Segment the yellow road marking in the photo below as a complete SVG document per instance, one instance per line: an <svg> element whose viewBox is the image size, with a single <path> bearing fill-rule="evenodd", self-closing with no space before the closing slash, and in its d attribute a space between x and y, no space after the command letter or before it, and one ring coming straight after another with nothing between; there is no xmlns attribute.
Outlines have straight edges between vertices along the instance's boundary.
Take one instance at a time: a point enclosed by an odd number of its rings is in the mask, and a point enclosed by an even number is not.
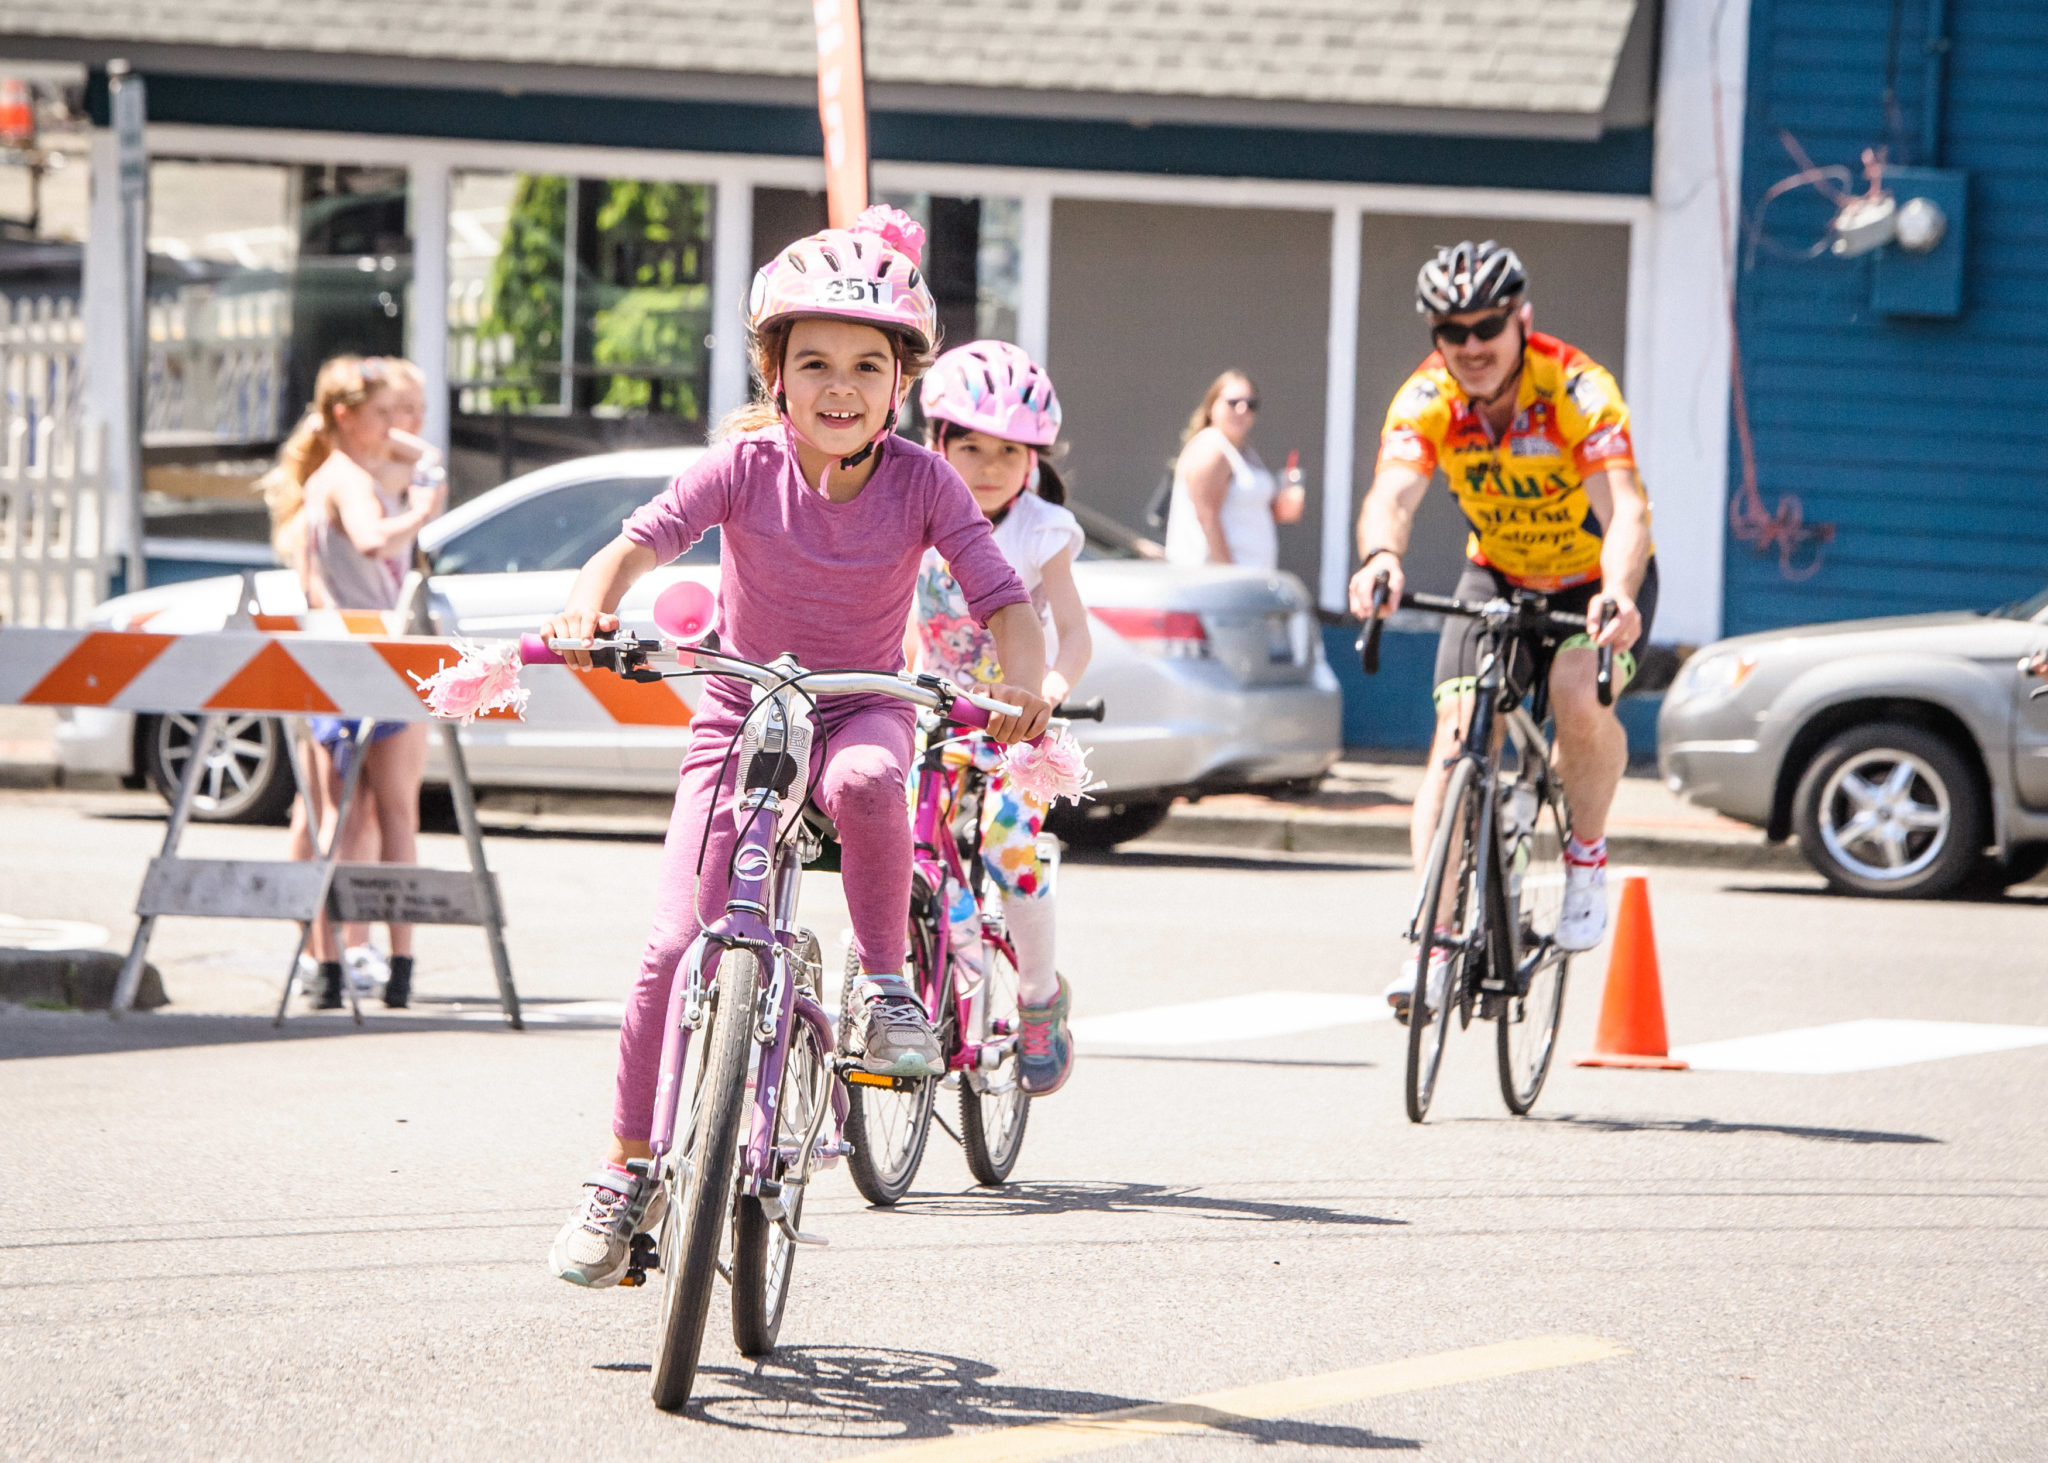
<svg viewBox="0 0 2048 1463"><path fill-rule="evenodd" d="M999 1430L960 1434L861 1455L844 1463L886 1459L914 1463L970 1459L980 1463L1016 1463L1104 1450L1150 1438L1291 1416L1361 1400L1601 1360L1625 1354L1625 1348L1602 1337L1559 1335L1524 1339L1215 1392L1189 1398Z"/></svg>

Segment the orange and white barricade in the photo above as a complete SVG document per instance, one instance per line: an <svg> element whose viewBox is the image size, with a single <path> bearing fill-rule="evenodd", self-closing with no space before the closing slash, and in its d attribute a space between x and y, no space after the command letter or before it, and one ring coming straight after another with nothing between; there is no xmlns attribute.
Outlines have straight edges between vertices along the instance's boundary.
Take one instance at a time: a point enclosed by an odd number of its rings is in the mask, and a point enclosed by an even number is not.
<svg viewBox="0 0 2048 1463"><path fill-rule="evenodd" d="M201 773L227 713L341 717L357 722L431 721L417 683L460 658L452 640L390 633L403 616L330 612L288 617L243 615L237 628L188 634L0 627L0 704L92 706L153 713L199 713L202 718L170 816L163 847L146 873L137 903L138 929L110 1008L117 1018L132 1006L155 919L163 915L291 919L303 927L276 1019L283 1022L313 919L324 909L336 921L469 924L485 929L507 1024L524 1029L503 937L503 907L485 858L474 797L456 725L441 722L451 793L470 860L469 870L336 862L336 838L310 862L188 859L177 854ZM636 683L609 676L585 676L560 666L533 666L521 674L532 693L524 722L557 730L687 725L692 702L668 683ZM364 758L352 757L340 792L341 821L348 817ZM289 739L302 796L309 783L296 737ZM353 981L344 981L358 1023Z"/></svg>

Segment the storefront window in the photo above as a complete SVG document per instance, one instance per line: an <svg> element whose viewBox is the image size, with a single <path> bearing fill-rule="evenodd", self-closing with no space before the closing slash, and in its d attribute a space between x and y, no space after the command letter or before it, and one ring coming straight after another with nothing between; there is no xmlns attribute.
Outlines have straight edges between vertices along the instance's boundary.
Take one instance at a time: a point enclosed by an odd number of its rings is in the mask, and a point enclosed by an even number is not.
<svg viewBox="0 0 2048 1463"><path fill-rule="evenodd" d="M451 386L456 391L458 447L494 459L499 479L547 460L610 448L703 440L707 378L709 189L701 185L527 174L461 174L454 181L451 227Z"/></svg>

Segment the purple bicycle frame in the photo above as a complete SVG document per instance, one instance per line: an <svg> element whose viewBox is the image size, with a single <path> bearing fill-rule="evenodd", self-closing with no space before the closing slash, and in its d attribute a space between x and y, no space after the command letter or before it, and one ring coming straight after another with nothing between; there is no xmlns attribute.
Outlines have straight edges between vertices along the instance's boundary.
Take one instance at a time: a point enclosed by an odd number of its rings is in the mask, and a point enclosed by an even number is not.
<svg viewBox="0 0 2048 1463"><path fill-rule="evenodd" d="M942 1010L941 1000L950 1000L956 1012L957 1046L948 1056L949 1071L981 1071L985 1049L999 1054L1017 1040L1015 1032L1003 1033L1000 1042L982 1043L979 1038L986 1000L986 981L953 959L947 893L950 884L970 885L957 843L941 815L948 790L967 771L944 768L930 751L919 768L917 804L913 823L913 872L922 878L936 901L933 969L921 973L926 985L920 994L935 1019ZM1015 966L1014 949L984 916L980 936Z"/></svg>
<svg viewBox="0 0 2048 1463"><path fill-rule="evenodd" d="M705 928L679 963L668 1004L649 1147L657 1163L673 1148L681 1077L687 1061L690 1039L702 1021L701 1010L692 1025L692 1001L701 1001L715 980L718 962L727 948L749 947L761 961L763 985L756 1000L773 1003L773 1038L760 1042L759 1010L738 1014L752 1026L761 1049L756 1070L751 1133L739 1162L743 1189L758 1194L761 1180L771 1178L781 1087L795 1018L808 1024L821 1055L829 1064L834 1048L833 1026L826 1012L790 971L796 958L794 913L802 866L795 840L778 840L779 818L770 808L748 816L733 857L729 898L724 914ZM831 1082L832 1146L838 1148L846 1114L845 1088ZM806 1175L817 1156L816 1151L793 1160Z"/></svg>

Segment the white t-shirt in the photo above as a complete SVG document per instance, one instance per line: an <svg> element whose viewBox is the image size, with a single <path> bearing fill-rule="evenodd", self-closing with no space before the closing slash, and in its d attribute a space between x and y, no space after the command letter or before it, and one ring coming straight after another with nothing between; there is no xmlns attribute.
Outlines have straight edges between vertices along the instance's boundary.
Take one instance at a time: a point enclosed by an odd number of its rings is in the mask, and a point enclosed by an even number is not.
<svg viewBox="0 0 2048 1463"><path fill-rule="evenodd" d="M968 618L964 599L935 550L928 550L919 576L916 600L924 667L962 683L992 679L996 660L992 636ZM1072 512L1027 490L1014 499L993 532L995 542L1025 587L1045 632L1048 668L1057 660L1057 637L1043 580L1043 566L1062 551L1079 551L1086 537Z"/></svg>

